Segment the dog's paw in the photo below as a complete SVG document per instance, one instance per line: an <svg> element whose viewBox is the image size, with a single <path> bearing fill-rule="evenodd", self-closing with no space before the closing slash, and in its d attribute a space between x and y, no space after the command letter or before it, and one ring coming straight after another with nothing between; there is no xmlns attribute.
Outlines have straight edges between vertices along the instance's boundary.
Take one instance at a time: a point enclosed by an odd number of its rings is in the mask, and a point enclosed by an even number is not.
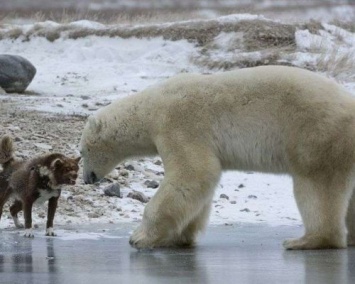
<svg viewBox="0 0 355 284"><path fill-rule="evenodd" d="M57 236L54 232L52 227L46 229L46 234L44 235L49 236Z"/></svg>
<svg viewBox="0 0 355 284"><path fill-rule="evenodd" d="M26 229L25 232L24 237L29 238L34 238L34 234L33 233L32 228L28 229Z"/></svg>

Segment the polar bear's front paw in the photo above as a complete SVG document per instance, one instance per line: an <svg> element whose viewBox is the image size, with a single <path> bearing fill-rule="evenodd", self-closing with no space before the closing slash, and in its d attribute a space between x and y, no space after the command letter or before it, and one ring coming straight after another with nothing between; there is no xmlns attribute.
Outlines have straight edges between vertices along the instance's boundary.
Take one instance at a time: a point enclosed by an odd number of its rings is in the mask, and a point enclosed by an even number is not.
<svg viewBox="0 0 355 284"><path fill-rule="evenodd" d="M150 239L144 231L144 230L139 227L135 230L130 238L129 242L132 247L139 249L150 249L154 247L152 240Z"/></svg>
<svg viewBox="0 0 355 284"><path fill-rule="evenodd" d="M24 237L29 238L34 238L34 235L32 231L32 228L28 228L30 229L26 229L25 232Z"/></svg>

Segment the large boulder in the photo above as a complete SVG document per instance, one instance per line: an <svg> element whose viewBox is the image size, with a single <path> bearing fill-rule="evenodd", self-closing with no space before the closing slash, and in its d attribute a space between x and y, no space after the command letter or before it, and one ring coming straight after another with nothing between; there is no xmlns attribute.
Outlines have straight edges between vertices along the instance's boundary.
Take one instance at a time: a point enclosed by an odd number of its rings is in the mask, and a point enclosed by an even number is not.
<svg viewBox="0 0 355 284"><path fill-rule="evenodd" d="M8 93L20 93L24 92L28 85L30 84L36 73L36 68L26 59L20 56L10 55L4 54L0 56L0 87Z"/></svg>

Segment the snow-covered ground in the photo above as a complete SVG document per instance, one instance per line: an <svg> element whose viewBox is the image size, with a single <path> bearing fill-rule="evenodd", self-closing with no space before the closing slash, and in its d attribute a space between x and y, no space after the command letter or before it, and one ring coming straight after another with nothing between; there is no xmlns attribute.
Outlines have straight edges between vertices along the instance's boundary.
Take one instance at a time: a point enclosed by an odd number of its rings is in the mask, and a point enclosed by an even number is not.
<svg viewBox="0 0 355 284"><path fill-rule="evenodd" d="M1 95L0 100L10 101L20 105L25 109L54 113L75 114L91 114L100 107L113 101L138 92L149 86L181 72L219 72L223 70L195 64L193 58L200 56L202 47L195 42L187 39L169 40L162 37L132 37L124 38L93 35L72 39L64 31L59 38L51 42L42 36L34 36L25 40L21 37L15 39L7 38L0 40L0 53L20 55L30 60L37 67L37 73L26 94ZM300 225L301 221L292 193L292 182L289 177L254 173L228 172L223 175L215 194L210 220L211 224L230 224L235 222L264 223L274 226L281 225ZM81 180L75 190L64 190L55 223L60 224L137 222L141 220L144 204L126 196L132 190L141 191L149 197L153 196L156 189L147 188L144 184L146 179L161 181L163 177L163 167L157 163L158 157L134 160L126 162L134 166L134 171L125 171L117 170L110 175L116 181L124 176L125 181L121 185L123 198L107 197L102 195L105 185L97 186L83 185ZM346 30L328 23L321 23L320 30L314 31L298 26L294 31L295 46L280 57L278 62L309 68L335 78L347 88L355 94L354 62L355 34ZM220 32L210 43L211 48L209 56L214 60L233 59L239 56L250 61L263 59L266 50L259 51L246 49L242 32ZM261 20L277 24L281 22L263 18L263 16L248 15L233 15L216 19L222 25L243 20ZM70 24L80 29L108 30L117 28L87 21L81 21ZM30 31L34 25L1 25L0 32L8 32L14 30ZM45 222L45 209L39 209L34 216L34 221L42 227ZM59 25L52 22L36 23L49 32ZM0 227L12 226L12 220L3 217ZM13 120L12 130L8 127L3 130L16 134L17 121ZM340 67L337 58L344 58Z"/></svg>

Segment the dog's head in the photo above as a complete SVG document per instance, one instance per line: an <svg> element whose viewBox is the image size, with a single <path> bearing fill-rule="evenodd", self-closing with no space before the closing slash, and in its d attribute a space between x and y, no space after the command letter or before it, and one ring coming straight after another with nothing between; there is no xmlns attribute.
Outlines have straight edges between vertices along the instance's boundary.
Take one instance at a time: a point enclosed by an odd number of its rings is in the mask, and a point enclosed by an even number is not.
<svg viewBox="0 0 355 284"><path fill-rule="evenodd" d="M62 184L75 185L77 177L78 177L79 165L78 165L81 158L82 157L75 158L62 157L54 159L51 163L50 170L53 178L55 182L55 184L60 185Z"/></svg>

